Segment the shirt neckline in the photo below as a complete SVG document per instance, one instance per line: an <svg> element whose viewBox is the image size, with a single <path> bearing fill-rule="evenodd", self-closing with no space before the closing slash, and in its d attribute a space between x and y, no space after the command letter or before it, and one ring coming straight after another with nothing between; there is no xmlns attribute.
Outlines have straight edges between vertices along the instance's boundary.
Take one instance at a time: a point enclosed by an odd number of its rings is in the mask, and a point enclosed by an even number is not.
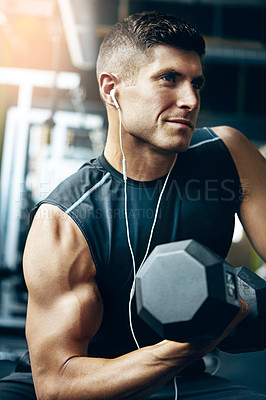
<svg viewBox="0 0 266 400"><path fill-rule="evenodd" d="M129 178L127 178L127 183L128 185L140 188L147 187L154 187L166 179L167 174L166 174L161 177L154 180L148 181L139 181ZM117 180L123 183L124 183L123 175L118 171L108 162L103 153L99 156L99 161L102 166L106 170ZM178 156L177 160L180 157Z"/></svg>

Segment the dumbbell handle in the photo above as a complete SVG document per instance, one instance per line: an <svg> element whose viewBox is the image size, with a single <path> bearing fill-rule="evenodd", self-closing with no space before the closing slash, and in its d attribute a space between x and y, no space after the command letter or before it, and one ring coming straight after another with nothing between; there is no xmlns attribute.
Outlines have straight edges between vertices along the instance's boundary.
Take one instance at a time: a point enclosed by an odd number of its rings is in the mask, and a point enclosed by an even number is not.
<svg viewBox="0 0 266 400"><path fill-rule="evenodd" d="M239 353L244 352L259 351L266 348L266 282L257 275L245 267L236 267L237 277L237 283L239 295L246 301L249 307L249 314L218 346L221 350L232 353Z"/></svg>

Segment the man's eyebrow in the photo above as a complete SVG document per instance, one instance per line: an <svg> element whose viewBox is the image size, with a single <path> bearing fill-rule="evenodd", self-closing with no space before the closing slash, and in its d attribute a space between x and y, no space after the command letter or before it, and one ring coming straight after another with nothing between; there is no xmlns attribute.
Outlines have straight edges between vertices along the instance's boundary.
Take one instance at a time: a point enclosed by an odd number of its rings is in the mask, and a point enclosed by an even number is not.
<svg viewBox="0 0 266 400"><path fill-rule="evenodd" d="M160 70L155 72L154 75L155 76L161 76L166 74L170 74L178 76L183 76L183 74L174 69L167 68L163 68Z"/></svg>

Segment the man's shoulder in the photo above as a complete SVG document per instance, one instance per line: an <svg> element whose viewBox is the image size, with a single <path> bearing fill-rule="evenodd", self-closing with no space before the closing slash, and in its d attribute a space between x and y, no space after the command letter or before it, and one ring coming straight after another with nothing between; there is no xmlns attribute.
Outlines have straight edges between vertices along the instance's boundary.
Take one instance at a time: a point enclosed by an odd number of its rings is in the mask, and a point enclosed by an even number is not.
<svg viewBox="0 0 266 400"><path fill-rule="evenodd" d="M235 145L236 147L242 146L248 146L250 142L249 141L245 136L245 135L238 130L230 126L222 125L224 126L216 126L211 128L211 129L218 137L222 139L226 146L230 149L234 150Z"/></svg>
<svg viewBox="0 0 266 400"><path fill-rule="evenodd" d="M211 140L217 138L217 136L212 129L213 128L207 127L204 127L200 128L196 128L192 137L191 144L191 146L195 146L194 145L199 143L204 142L207 140Z"/></svg>
<svg viewBox="0 0 266 400"><path fill-rule="evenodd" d="M257 152L254 146L243 133L236 129L232 127L228 126L218 126L211 128L216 135L221 138L224 143L230 152L237 166L242 162L246 163L246 160L252 155L257 156Z"/></svg>
<svg viewBox="0 0 266 400"><path fill-rule="evenodd" d="M227 170L230 174L235 170L236 164L234 155L241 139L242 134L233 128L226 126L218 126L214 127L209 127L199 128L195 130L193 137L191 141L187 159L196 161L201 168L209 168L210 163L212 165L212 169L215 169L221 173ZM224 167L221 169L221 164ZM234 151L231 151L232 147Z"/></svg>
<svg viewBox="0 0 266 400"><path fill-rule="evenodd" d="M254 181L257 179L256 176L262 176L265 170L266 166L266 160L257 149L253 143L241 132L231 127L227 126L220 126L212 128L216 135L220 137L228 149L234 161L238 171L241 181L245 180Z"/></svg>
<svg viewBox="0 0 266 400"><path fill-rule="evenodd" d="M243 143L248 141L244 134L242 133L238 130L230 126L223 125L221 126L208 127L198 128L196 129L194 135L194 139L198 141L202 140L219 138L223 140L227 145L227 143L232 145L236 143L238 144L242 141Z"/></svg>
<svg viewBox="0 0 266 400"><path fill-rule="evenodd" d="M206 147L209 151L210 147L209 146L211 145L212 150L213 148L212 144L217 147L221 149L221 146L218 143L218 147L215 144L215 142L220 143L222 142L222 137L220 137L219 132L219 128L216 132L216 126L215 128L209 127L201 127L203 128L199 128L195 129L189 148L190 149L201 147ZM223 146L222 146L223 149L225 147ZM205 146L203 145L207 145L207 147Z"/></svg>
<svg viewBox="0 0 266 400"><path fill-rule="evenodd" d="M96 159L82 165L78 171L69 176L61 182L49 193L47 197L39 202L33 209L31 213L31 220L41 204L51 204L56 206L65 212L69 213L71 209L72 211L77 205L81 205L87 199L97 190L102 187L104 183L108 178L109 174L103 169L97 159Z"/></svg>
<svg viewBox="0 0 266 400"><path fill-rule="evenodd" d="M98 184L103 178L107 173L102 166L97 158L83 164L77 171L70 175L58 185L55 189L58 190L65 190L66 187L75 187L77 191L83 192L88 190Z"/></svg>

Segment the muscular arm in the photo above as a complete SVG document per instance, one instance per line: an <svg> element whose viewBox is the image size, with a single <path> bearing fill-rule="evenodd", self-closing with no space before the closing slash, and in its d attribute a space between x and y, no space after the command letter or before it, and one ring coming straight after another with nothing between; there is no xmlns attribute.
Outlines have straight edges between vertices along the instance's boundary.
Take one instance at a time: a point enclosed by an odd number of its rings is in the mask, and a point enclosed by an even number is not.
<svg viewBox="0 0 266 400"><path fill-rule="evenodd" d="M214 132L222 139L228 148L235 162L240 178L243 191L243 200L241 204L239 217L250 241L259 255L266 261L266 160L244 135L232 128L225 126L213 128Z"/></svg>
<svg viewBox="0 0 266 400"><path fill-rule="evenodd" d="M26 331L32 366L33 378L38 399L44 400L51 399L64 400L142 399L154 392L182 369L214 348L217 343L214 342L199 346L186 343L177 343L165 340L155 345L140 349L112 360L87 357L87 347L90 340L96 333L101 323L103 308L101 297L95 279L96 271L86 242L82 234L70 217L52 205L43 205L37 212L30 231L24 254L24 273L29 292L29 296ZM242 311L231 327L244 315Z"/></svg>

